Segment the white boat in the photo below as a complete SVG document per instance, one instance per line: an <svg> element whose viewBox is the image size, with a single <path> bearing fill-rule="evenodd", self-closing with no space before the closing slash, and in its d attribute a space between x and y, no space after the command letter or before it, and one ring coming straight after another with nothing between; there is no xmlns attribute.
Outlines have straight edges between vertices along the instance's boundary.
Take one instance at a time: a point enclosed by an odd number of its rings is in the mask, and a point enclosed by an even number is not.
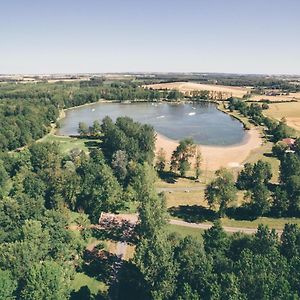
<svg viewBox="0 0 300 300"><path fill-rule="evenodd" d="M195 112L192 112L187 115L192 116L196 114Z"/></svg>

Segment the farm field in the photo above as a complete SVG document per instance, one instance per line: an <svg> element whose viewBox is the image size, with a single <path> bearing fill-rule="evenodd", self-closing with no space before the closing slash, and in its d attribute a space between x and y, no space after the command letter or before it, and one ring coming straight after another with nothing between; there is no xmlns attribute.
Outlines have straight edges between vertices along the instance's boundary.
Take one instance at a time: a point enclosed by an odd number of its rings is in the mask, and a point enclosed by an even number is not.
<svg viewBox="0 0 300 300"><path fill-rule="evenodd" d="M212 92L220 92L225 94L229 97L231 96L238 97L242 98L245 95L251 90L250 88L238 87L227 86L208 84L204 84L188 82L174 82L170 83L164 83L148 85L146 87L154 89L176 89L184 93L187 93L193 91L202 90L206 90Z"/></svg>
<svg viewBox="0 0 300 300"><path fill-rule="evenodd" d="M269 117L279 120L284 117L287 121L288 126L292 127L293 128L298 131L300 131L300 102L293 102L291 103L277 103L271 104L269 105L269 109L264 111L264 114Z"/></svg>
<svg viewBox="0 0 300 300"><path fill-rule="evenodd" d="M189 82L172 82L170 83L163 83L148 85L146 87L154 89L165 89L169 90L172 89L176 89L184 93L188 93L192 91L199 91L204 90L217 93L221 92L225 98L231 96L241 98L253 89L251 87L229 86L209 84L205 84ZM253 101L268 100L272 102L287 101L300 101L300 92L295 93L291 93L288 95L269 96L267 95L253 95L248 99Z"/></svg>

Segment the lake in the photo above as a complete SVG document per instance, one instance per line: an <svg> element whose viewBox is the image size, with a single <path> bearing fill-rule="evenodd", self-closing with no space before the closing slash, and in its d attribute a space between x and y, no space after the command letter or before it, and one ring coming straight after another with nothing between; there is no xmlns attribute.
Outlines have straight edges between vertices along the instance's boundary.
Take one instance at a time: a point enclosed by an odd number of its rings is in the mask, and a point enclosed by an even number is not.
<svg viewBox="0 0 300 300"><path fill-rule="evenodd" d="M60 121L61 126L58 132L61 135L77 135L78 122L84 122L91 126L94 120L101 120L106 116L110 116L114 121L117 117L124 116L128 116L139 122L152 125L157 132L171 139L178 140L188 137L193 138L196 143L204 145L219 146L227 146L242 143L246 135L242 124L234 118L218 110L215 104L202 102L195 104L145 103L132 103L128 104L116 103L97 103L70 109L66 111L66 117Z"/></svg>

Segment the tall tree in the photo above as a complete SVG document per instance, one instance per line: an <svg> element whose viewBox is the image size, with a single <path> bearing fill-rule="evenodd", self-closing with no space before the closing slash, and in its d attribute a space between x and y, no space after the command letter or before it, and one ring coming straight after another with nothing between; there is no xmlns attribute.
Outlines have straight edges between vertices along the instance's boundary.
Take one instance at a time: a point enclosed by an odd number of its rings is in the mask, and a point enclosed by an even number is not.
<svg viewBox="0 0 300 300"><path fill-rule="evenodd" d="M13 278L10 271L6 270L5 271L0 269L0 299L7 300L12 300L16 299L15 294L17 287L17 281L13 279Z"/></svg>
<svg viewBox="0 0 300 300"><path fill-rule="evenodd" d="M210 206L213 207L216 205L219 205L219 215L224 216L227 206L230 201L236 200L237 195L237 191L235 185L233 176L226 168L222 168L216 172L217 178L212 181L205 189L205 198Z"/></svg>
<svg viewBox="0 0 300 300"><path fill-rule="evenodd" d="M156 161L155 165L157 170L160 172L161 172L165 169L166 163L166 153L163 148L160 148L158 152L157 151Z"/></svg>
<svg viewBox="0 0 300 300"><path fill-rule="evenodd" d="M194 143L193 139L187 138L188 139L181 140L178 145L176 149L173 153L171 159L171 166L173 171L180 171L181 176L185 176L186 172L189 170L191 165L189 159L193 157L194 157L196 149L195 143Z"/></svg>
<svg viewBox="0 0 300 300"><path fill-rule="evenodd" d="M196 149L195 166L195 175L196 179L198 179L201 173L201 159L202 159L200 147L197 147Z"/></svg>
<svg viewBox="0 0 300 300"><path fill-rule="evenodd" d="M70 289L70 284L71 274L70 270L65 267L61 266L58 263L50 261L43 261L45 262L34 264L29 268L27 276L25 278L25 285L21 293L21 298L25 300L62 300L69 299Z"/></svg>

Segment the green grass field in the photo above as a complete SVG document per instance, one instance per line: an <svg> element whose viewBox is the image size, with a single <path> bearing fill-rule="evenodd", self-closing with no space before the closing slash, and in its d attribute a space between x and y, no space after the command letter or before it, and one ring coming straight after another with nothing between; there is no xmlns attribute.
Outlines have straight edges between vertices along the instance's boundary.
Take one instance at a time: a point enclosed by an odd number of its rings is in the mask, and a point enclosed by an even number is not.
<svg viewBox="0 0 300 300"><path fill-rule="evenodd" d="M202 241L202 235L204 231L204 230L196 228L187 227L178 225L169 224L166 228L168 233L176 233L181 237L191 236Z"/></svg>
<svg viewBox="0 0 300 300"><path fill-rule="evenodd" d="M48 142L52 143L55 142L59 144L60 151L64 154L69 153L71 150L76 148L81 150L87 153L89 152L88 146L87 146L89 143L98 142L97 140L93 140L85 138L77 138L65 136L58 136L50 133L38 141L41 142Z"/></svg>
<svg viewBox="0 0 300 300"><path fill-rule="evenodd" d="M106 292L108 288L103 282L99 281L94 278L90 277L83 273L76 273L74 278L72 282L71 283L71 288L75 291L77 291L81 289L79 288L86 286L90 289L91 293L95 295L99 293L100 292Z"/></svg>

